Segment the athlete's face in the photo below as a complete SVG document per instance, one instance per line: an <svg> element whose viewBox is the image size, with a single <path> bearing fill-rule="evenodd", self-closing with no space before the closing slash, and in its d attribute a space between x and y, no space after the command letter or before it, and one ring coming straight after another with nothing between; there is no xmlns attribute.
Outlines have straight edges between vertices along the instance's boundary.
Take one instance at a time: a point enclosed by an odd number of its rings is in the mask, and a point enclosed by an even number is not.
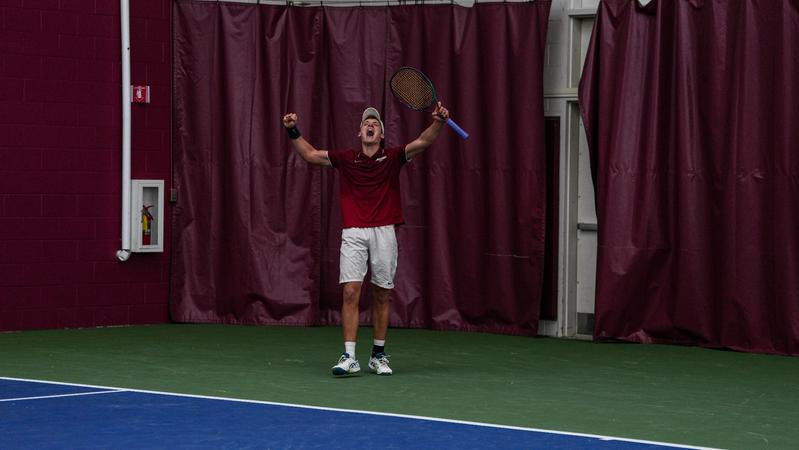
<svg viewBox="0 0 799 450"><path fill-rule="evenodd" d="M383 132L379 120L372 118L368 118L362 122L359 135L363 144L372 144L379 143L383 136Z"/></svg>

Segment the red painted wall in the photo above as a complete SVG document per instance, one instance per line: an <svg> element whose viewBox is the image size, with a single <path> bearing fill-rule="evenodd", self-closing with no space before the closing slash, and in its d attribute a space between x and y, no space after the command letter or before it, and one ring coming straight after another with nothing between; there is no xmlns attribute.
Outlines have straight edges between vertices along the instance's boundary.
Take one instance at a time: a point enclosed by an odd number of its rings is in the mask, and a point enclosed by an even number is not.
<svg viewBox="0 0 799 450"><path fill-rule="evenodd" d="M127 262L118 262L114 254L120 247L121 197L121 85L119 0L0 0L0 331L49 328L82 327L168 322L169 202L165 203L165 253L133 254ZM131 28L132 84L150 84L153 103L133 106L132 178L166 180L167 191L171 186L170 129L170 0L131 0Z"/></svg>

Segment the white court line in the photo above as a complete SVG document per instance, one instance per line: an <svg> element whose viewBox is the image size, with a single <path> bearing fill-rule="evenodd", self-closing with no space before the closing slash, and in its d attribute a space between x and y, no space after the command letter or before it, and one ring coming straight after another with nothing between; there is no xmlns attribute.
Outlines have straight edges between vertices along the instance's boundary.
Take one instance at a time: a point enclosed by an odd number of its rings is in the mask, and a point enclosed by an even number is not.
<svg viewBox="0 0 799 450"><path fill-rule="evenodd" d="M336 408L254 400L187 394L168 392L81 384L29 379L6 377L0 377L0 380L4 380L41 383L114 390L121 392L133 392L169 396L227 401L288 407L304 409L361 414L438 422L459 424L492 428L534 432L579 437L592 438L607 441L615 441L665 446L676 448L699 450L722 450L717 448L696 446L609 436L523 427L476 422L421 416Z"/></svg>
<svg viewBox="0 0 799 450"><path fill-rule="evenodd" d="M97 391L78 393L51 395L42 396L24 397L5 399L0 399L0 402L25 401L30 400L46 399L65 397L78 396L113 393L125 392L125 390L114 389L116 390ZM4 377L0 377L1 380Z"/></svg>

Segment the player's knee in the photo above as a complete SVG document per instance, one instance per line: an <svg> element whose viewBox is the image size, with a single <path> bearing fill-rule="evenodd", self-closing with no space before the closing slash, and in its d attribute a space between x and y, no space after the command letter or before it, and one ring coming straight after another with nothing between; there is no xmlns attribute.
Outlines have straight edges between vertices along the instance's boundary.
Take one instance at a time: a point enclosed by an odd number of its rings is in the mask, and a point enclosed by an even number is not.
<svg viewBox="0 0 799 450"><path fill-rule="evenodd" d="M343 289L343 298L345 303L357 303L359 300L361 290L360 285L353 283L345 283Z"/></svg>
<svg viewBox="0 0 799 450"><path fill-rule="evenodd" d="M382 304L387 303L390 299L391 290L374 285L374 300L378 303Z"/></svg>

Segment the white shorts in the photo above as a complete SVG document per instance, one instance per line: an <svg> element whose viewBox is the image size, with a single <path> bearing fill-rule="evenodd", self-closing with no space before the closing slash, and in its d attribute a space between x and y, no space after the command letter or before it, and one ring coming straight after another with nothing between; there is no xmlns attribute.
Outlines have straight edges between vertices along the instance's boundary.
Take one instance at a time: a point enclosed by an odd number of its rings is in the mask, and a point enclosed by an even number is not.
<svg viewBox="0 0 799 450"><path fill-rule="evenodd" d="M393 289L397 264L398 250L394 224L385 226L364 228L346 228L342 230L342 240L340 254L340 283L351 282L362 282L367 272L367 260L370 264L371 270L371 282L376 285L385 289Z"/></svg>

